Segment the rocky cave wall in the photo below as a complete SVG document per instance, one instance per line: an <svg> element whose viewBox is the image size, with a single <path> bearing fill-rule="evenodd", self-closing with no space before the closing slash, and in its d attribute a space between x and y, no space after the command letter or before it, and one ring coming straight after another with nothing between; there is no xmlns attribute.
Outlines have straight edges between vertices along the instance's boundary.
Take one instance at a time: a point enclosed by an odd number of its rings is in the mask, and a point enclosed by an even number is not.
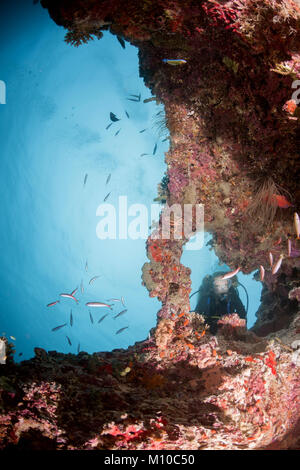
<svg viewBox="0 0 300 470"><path fill-rule="evenodd" d="M151 296L156 296L163 304L149 339L125 350L94 354L64 355L37 349L35 359L15 365L10 348L6 365L0 367L0 436L3 448L132 449L237 449L241 448L270 449L299 448L300 382L300 280L299 276L300 244L295 235L293 213L300 210L299 108L293 96L295 80L300 80L300 7L298 2L289 0L184 1L112 0L42 0L42 6L48 9L53 20L67 29L66 42L76 46L95 38L101 39L102 30L108 30L139 47L140 74L158 101L164 104L167 124L170 134L170 151L166 154L167 174L158 187L159 198L169 204L204 204L205 230L213 234L212 246L221 261L248 274L263 265L266 271L258 320L252 331L247 331L243 320L232 314L223 318L217 336L211 335L200 315L189 313L190 271L180 263L183 245L196 228L195 217L189 234L178 240L172 235L170 240L149 238L147 242L148 263L143 266L143 281ZM269 262L269 251L276 261L282 255L284 260L278 273L272 274ZM173 66L163 63L164 59L186 59L185 65ZM160 234L162 220L155 233Z"/></svg>

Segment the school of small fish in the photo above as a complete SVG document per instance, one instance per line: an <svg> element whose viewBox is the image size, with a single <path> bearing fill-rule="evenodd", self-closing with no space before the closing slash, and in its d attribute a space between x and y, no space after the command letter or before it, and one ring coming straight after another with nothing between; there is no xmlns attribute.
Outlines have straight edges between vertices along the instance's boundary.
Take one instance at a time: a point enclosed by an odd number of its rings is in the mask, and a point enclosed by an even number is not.
<svg viewBox="0 0 300 470"><path fill-rule="evenodd" d="M277 274L282 264L282 262L286 256L282 252L276 262L274 262L274 258L272 252L268 252L268 259L270 267L271 273L273 275ZM300 240L300 219L298 213L294 212L294 225L296 236L296 240ZM287 208L293 206L292 204L288 202L284 196L280 196L279 203L278 200L279 196L277 196L277 203L279 207L283 208ZM241 268L239 267L233 271L229 272L222 276L223 280L232 278L238 273ZM292 241L289 237L287 240L287 258L291 257L292 251ZM265 269L263 265L260 265L259 268L260 276L260 280L263 282L265 278ZM275 244L275 246L280 245L282 239L281 237ZM300 255L300 252L296 251L295 250L296 256Z"/></svg>
<svg viewBox="0 0 300 470"><path fill-rule="evenodd" d="M280 268L285 257L291 258L292 252L292 241L290 237L287 240L287 256L282 252L276 262L274 262L274 258L272 252L268 252L268 257L271 273L273 275L277 274ZM295 240L300 240L300 220L299 216L296 211L294 214L294 225L296 236ZM281 196L279 207L283 208L287 208L293 206L293 205L286 200L284 196ZM260 272L260 280L264 282L265 276L265 268L261 264L259 268ZM281 237L275 244L275 246L280 245L282 241ZM295 250L294 256L300 255L299 251Z"/></svg>
<svg viewBox="0 0 300 470"><path fill-rule="evenodd" d="M112 312L114 304L118 302L125 306L125 300L123 296L120 298L112 298L107 301L113 303L109 303L98 301L89 301L85 303L85 307L98 309L99 308L109 308ZM76 304L81 303L75 296L77 292L83 295L85 291L83 281L81 278L80 288L76 287L71 293L62 293L58 295L67 300L71 300L76 302ZM73 327L74 322L74 318L72 309L71 308L69 318L69 322L62 323L56 326L51 329L52 332L56 332L66 327L69 323L70 327ZM100 278L100 275L92 276L88 282L90 286L94 284L96 280ZM128 311L126 307L112 318L115 319L123 315ZM48 307L53 307L61 302L60 300L56 300L51 302L46 305ZM128 326L116 330L115 334L119 334L129 328ZM100 319L96 322L99 324L110 314L107 313L100 317ZM90 323L94 326L94 318L91 311L89 310ZM69 336L66 334L66 339L69 345L72 346L72 342ZM86 259L85 266L85 271L88 272L89 270L88 262ZM111 174L109 174L106 180L106 185L108 184L111 178ZM80 343L78 343L77 349L77 353L81 352L80 351ZM87 180L87 173L84 179L84 187ZM15 337L11 336L11 339L15 340ZM107 199L110 193L104 198Z"/></svg>
<svg viewBox="0 0 300 470"><path fill-rule="evenodd" d="M113 304L103 303L105 302L94 301L86 302L85 306L89 308L108 308L111 310L115 302L120 302L125 307L126 307L124 297L120 299L114 298L108 300L108 302L114 302ZM156 97L147 98L141 101L141 93L137 94L131 94L126 99L133 102L139 103L141 102L146 103L157 100ZM79 301L75 296L76 292L78 291L78 287L71 292L72 293L64 292L59 294L59 297L72 300L78 305ZM109 117L111 122L107 125L106 130L107 130L116 122L121 121L121 117L118 117L115 113L110 112ZM183 59L163 59L163 62L172 65L181 65L187 62ZM123 49L125 49L125 42L123 38L117 35L117 39ZM47 304L47 307L53 307L61 302L57 299ZM52 331L57 331L68 325L65 323L52 328ZM70 327L72 327L74 323L74 317L71 309L69 321ZM127 307L113 317L115 319L123 315L127 312ZM89 279L89 285L91 285L101 276L97 275ZM85 291L83 281L81 279L79 292L83 295ZM83 182L83 188L85 188L88 180L88 173L86 173ZM152 155L155 155L158 147L158 143L155 143L153 150ZM101 323L109 314L107 313L100 318L97 323ZM119 334L126 330L129 326L119 329L115 334ZM107 201L112 192L108 192L106 196L104 197L103 202ZM94 325L94 318L89 310L90 322ZM111 174L108 174L105 185L109 183L111 178ZM113 134L116 136L121 132L121 127ZM85 267L85 271L88 272L88 261L86 261ZM131 119L129 114L125 109L125 114L128 119ZM143 133L148 130L146 127L138 132ZM71 340L67 335L66 337L69 344L71 347ZM150 155L152 154L142 153L141 156ZM80 344L79 342L77 350L79 353L80 349ZM159 111L156 116L161 115L162 111ZM162 141L164 142L169 138L166 138Z"/></svg>
<svg viewBox="0 0 300 470"><path fill-rule="evenodd" d="M147 98L142 101L141 98L141 93L137 94L130 94L126 99L132 102L141 103L147 103L158 99L154 97ZM110 112L109 116L111 121L106 127L106 131L115 123L122 120L114 112ZM172 59L163 59L163 62L167 63L171 65L180 65L187 62L183 59L170 60ZM156 142L152 154L148 153L144 153L139 156L151 155L155 155L158 145ZM123 39L118 35L117 38L123 48L125 48L125 43ZM121 128L119 128L114 135L115 137L119 135ZM130 116L126 109L125 114L129 120ZM139 131L140 134L144 132L148 129L146 128ZM162 142L168 141L169 137L162 139ZM156 114L156 117L163 113L161 111ZM109 196L110 192L105 198L104 203ZM86 184L87 174L84 181L84 185ZM108 179L107 184L109 180L109 177Z"/></svg>

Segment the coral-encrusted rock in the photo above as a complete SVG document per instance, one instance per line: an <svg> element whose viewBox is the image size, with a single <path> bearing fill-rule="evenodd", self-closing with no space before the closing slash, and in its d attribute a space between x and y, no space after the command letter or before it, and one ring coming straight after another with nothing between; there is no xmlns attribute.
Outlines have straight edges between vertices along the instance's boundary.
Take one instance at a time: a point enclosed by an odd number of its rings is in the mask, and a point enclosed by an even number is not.
<svg viewBox="0 0 300 470"><path fill-rule="evenodd" d="M246 335L245 339L229 339L222 335L218 338L209 334L200 315L193 313L160 320L153 337L126 350L115 350L108 354L85 355L59 355L60 360L55 363L33 359L18 365L8 364L0 381L0 449L130 449L140 450L163 449L183 449L298 448L297 424L300 414L300 385L299 349L294 349L298 334L291 344L289 335L283 333L279 341L257 338L255 343ZM237 318L230 316L224 320L224 326L241 329Z"/></svg>
<svg viewBox="0 0 300 470"><path fill-rule="evenodd" d="M296 299L299 303L300 301L300 287L292 289L289 293L289 299L294 300L292 299Z"/></svg>
<svg viewBox="0 0 300 470"><path fill-rule="evenodd" d="M217 336L211 336L200 315L189 313L190 273L180 262L183 246L193 231L178 241L175 237L175 221L171 231L171 239L147 240L148 261L143 270L143 280L150 293L162 302L157 328L150 339L129 348L91 356L85 353L77 356L52 355L36 348L36 358L14 366L11 356L3 366L0 386L0 448L28 448L36 446L61 449L273 449L300 448L300 384L299 349L292 349L300 337L300 325L298 313L300 270L299 241L294 238L293 211L300 213L299 107L292 95L295 81L300 80L300 6L293 0L184 1L110 0L40 0L56 22L68 29L66 41L77 46L108 29L139 47L140 73L146 84L165 107L166 120L170 135L170 149L166 156L167 169L162 197L169 204L205 204L205 229L213 234L212 247L221 261L246 273L265 267L264 288L255 333L268 336L261 338L248 331L235 315L223 317ZM274 274L269 267L269 252L273 253L275 262L284 254L280 270ZM162 58L186 58L185 65L175 67L163 63ZM283 195L289 198L286 208L282 202ZM162 215L156 233L161 234ZM192 226L196 231L196 218L194 214Z"/></svg>
<svg viewBox="0 0 300 470"><path fill-rule="evenodd" d="M244 339L247 331L246 326L246 320L242 319L236 314L229 314L221 317L221 318L218 322L219 328L218 330L219 334L224 336L228 338Z"/></svg>
<svg viewBox="0 0 300 470"><path fill-rule="evenodd" d="M34 348L34 350L35 356L37 360L43 360L47 358L47 351L42 348L39 348L38 347Z"/></svg>

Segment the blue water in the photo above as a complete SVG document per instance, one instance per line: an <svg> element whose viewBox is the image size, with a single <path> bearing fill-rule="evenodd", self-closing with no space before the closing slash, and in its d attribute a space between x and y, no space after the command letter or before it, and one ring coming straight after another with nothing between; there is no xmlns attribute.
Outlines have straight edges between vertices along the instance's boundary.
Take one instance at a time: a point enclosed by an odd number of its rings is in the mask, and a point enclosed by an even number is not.
<svg viewBox="0 0 300 470"><path fill-rule="evenodd" d="M203 279L206 275L211 275L216 272L223 271L232 271L226 264L219 264L219 259L207 244L211 241L212 237L209 233L205 233L203 247L196 251L184 249L181 262L183 264L191 269L192 293L196 292L201 286ZM249 301L247 319L247 327L248 329L252 327L257 319L255 315L259 307L262 287L261 283L253 279L254 271L253 273L246 275L240 272L238 273L237 278L240 283L244 285L248 293ZM243 288L239 286L238 290L240 298L244 305L245 309L247 305L247 297ZM196 294L191 299L191 311L195 308L197 303L198 295Z"/></svg>
<svg viewBox="0 0 300 470"><path fill-rule="evenodd" d="M14 11L8 10L1 17L1 66L0 79L6 83L6 104L0 106L0 129L1 147L0 170L1 201L0 240L1 247L0 278L0 300L1 306L0 333L15 337L16 360L32 357L34 346L64 352L76 352L80 342L80 349L89 352L125 347L146 338L150 329L156 324L156 314L161 305L158 301L149 297L146 288L141 285L141 268L146 260L145 239L131 240L100 240L95 233L99 219L95 213L106 195L111 192L107 202L118 208L118 196L127 195L129 205L136 203L144 204L149 208L157 194L157 185L165 172L164 153L168 148L168 142L162 143L153 124L155 114L163 108L152 102L144 104L142 100L152 96L138 75L138 50L128 44L124 51L115 37L106 32L103 38L75 48L63 42L65 30L56 25L39 5L21 5L16 2ZM112 313L98 326L97 321L108 309L90 309L95 320L92 325L85 302L102 300L124 297L127 313L115 320ZM79 303L59 297L60 292L71 293L83 281L84 294L76 293ZM75 323L53 333L51 328L69 321L71 308ZM121 119L107 130L111 110ZM126 100L130 93L142 95L141 102L136 103ZM159 145L155 156L140 157L143 152L152 153L155 143ZM116 302L112 312L117 313L125 307ZM61 302L52 307L45 306L58 298ZM115 331L126 326L130 327L117 336ZM101 276L90 286L89 280L96 275ZM67 343L66 335L71 339L72 347ZM106 185L106 180L111 172L111 181ZM86 186L83 179L87 173Z"/></svg>
<svg viewBox="0 0 300 470"><path fill-rule="evenodd" d="M111 192L107 202L118 208L118 196L127 196L129 204L144 204L148 209L157 195L157 186L165 171L164 154L168 149L168 143L164 142L153 125L156 114L163 108L152 102L144 104L142 100L151 96L138 75L138 49L127 44L124 51L115 37L105 32L103 38L75 48L64 42L65 30L57 26L40 6L18 1L0 9L1 66L0 78L6 85L6 104L0 104L0 138L1 146L0 169L1 204L0 235L1 252L0 271L0 333L15 337L16 361L33 357L33 347L76 353L78 346L88 352L124 348L146 338L150 329L155 325L160 303L149 297L146 288L141 285L141 268L146 260L145 239L101 240L95 234L99 220L95 212L106 195ZM217 267L218 258L206 246L198 252L184 251L182 263L192 268L193 291L198 289L204 276L224 267ZM85 302L102 301L123 296L128 312L115 320L111 311L101 324L96 323L109 309L90 309L94 319L92 325ZM254 323L254 316L259 304L260 284L240 274L238 279L246 284L250 299L248 327ZM77 286L79 303L59 297L60 293L73 291ZM107 130L111 110L121 119ZM126 99L130 93L141 94L141 103L134 103ZM155 143L159 145L155 155L140 157L142 153L152 153ZM117 313L125 307L116 302L112 312ZM54 333L51 329L66 322L67 326ZM117 336L115 331L126 326L130 327ZM101 276L90 286L89 281L95 275ZM59 299L60 303L52 307L45 305ZM69 322L71 308L74 321L72 328ZM79 292L82 281L85 293ZM106 185L107 176L111 173L110 182ZM72 345L68 344L66 336L70 338Z"/></svg>

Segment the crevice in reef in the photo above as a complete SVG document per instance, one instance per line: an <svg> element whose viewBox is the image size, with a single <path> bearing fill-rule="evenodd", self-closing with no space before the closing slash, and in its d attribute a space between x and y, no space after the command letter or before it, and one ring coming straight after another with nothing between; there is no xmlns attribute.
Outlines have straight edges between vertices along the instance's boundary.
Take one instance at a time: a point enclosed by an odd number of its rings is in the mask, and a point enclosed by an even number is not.
<svg viewBox="0 0 300 470"><path fill-rule="evenodd" d="M243 273L250 273L262 265L265 269L264 288L257 323L250 332L245 329L245 321L233 314L222 317L217 336L211 335L200 315L189 314L190 272L180 262L184 240L147 240L148 261L143 268L143 280L150 293L162 302L156 327L151 332L150 338L127 349L95 354L64 355L37 349L35 358L16 367L9 355L7 364L1 369L0 434L2 447L26 442L29 428L39 427L45 437L54 440L56 448L113 449L299 449L300 383L300 316L299 241L295 236L292 213L299 212L299 136L299 107L292 95L295 80L300 80L300 7L292 0L185 1L98 1L41 0L54 21L67 29L67 42L78 45L102 34L105 29L123 37L139 48L140 74L151 91L164 106L170 135L170 149L166 154L168 170L159 191L168 204L205 204L205 229L213 234L213 247L220 260L234 269L239 266ZM258 195L257 180L265 181L271 177L278 192L261 196L261 206L255 219L249 215ZM270 251L276 263L283 254L282 264L277 273L273 273L269 263ZM175 67L162 62L166 59L186 59L186 64ZM267 224L258 221L266 213L271 215ZM42 438L36 431L37 443ZM291 200L279 198L291 195Z"/></svg>

